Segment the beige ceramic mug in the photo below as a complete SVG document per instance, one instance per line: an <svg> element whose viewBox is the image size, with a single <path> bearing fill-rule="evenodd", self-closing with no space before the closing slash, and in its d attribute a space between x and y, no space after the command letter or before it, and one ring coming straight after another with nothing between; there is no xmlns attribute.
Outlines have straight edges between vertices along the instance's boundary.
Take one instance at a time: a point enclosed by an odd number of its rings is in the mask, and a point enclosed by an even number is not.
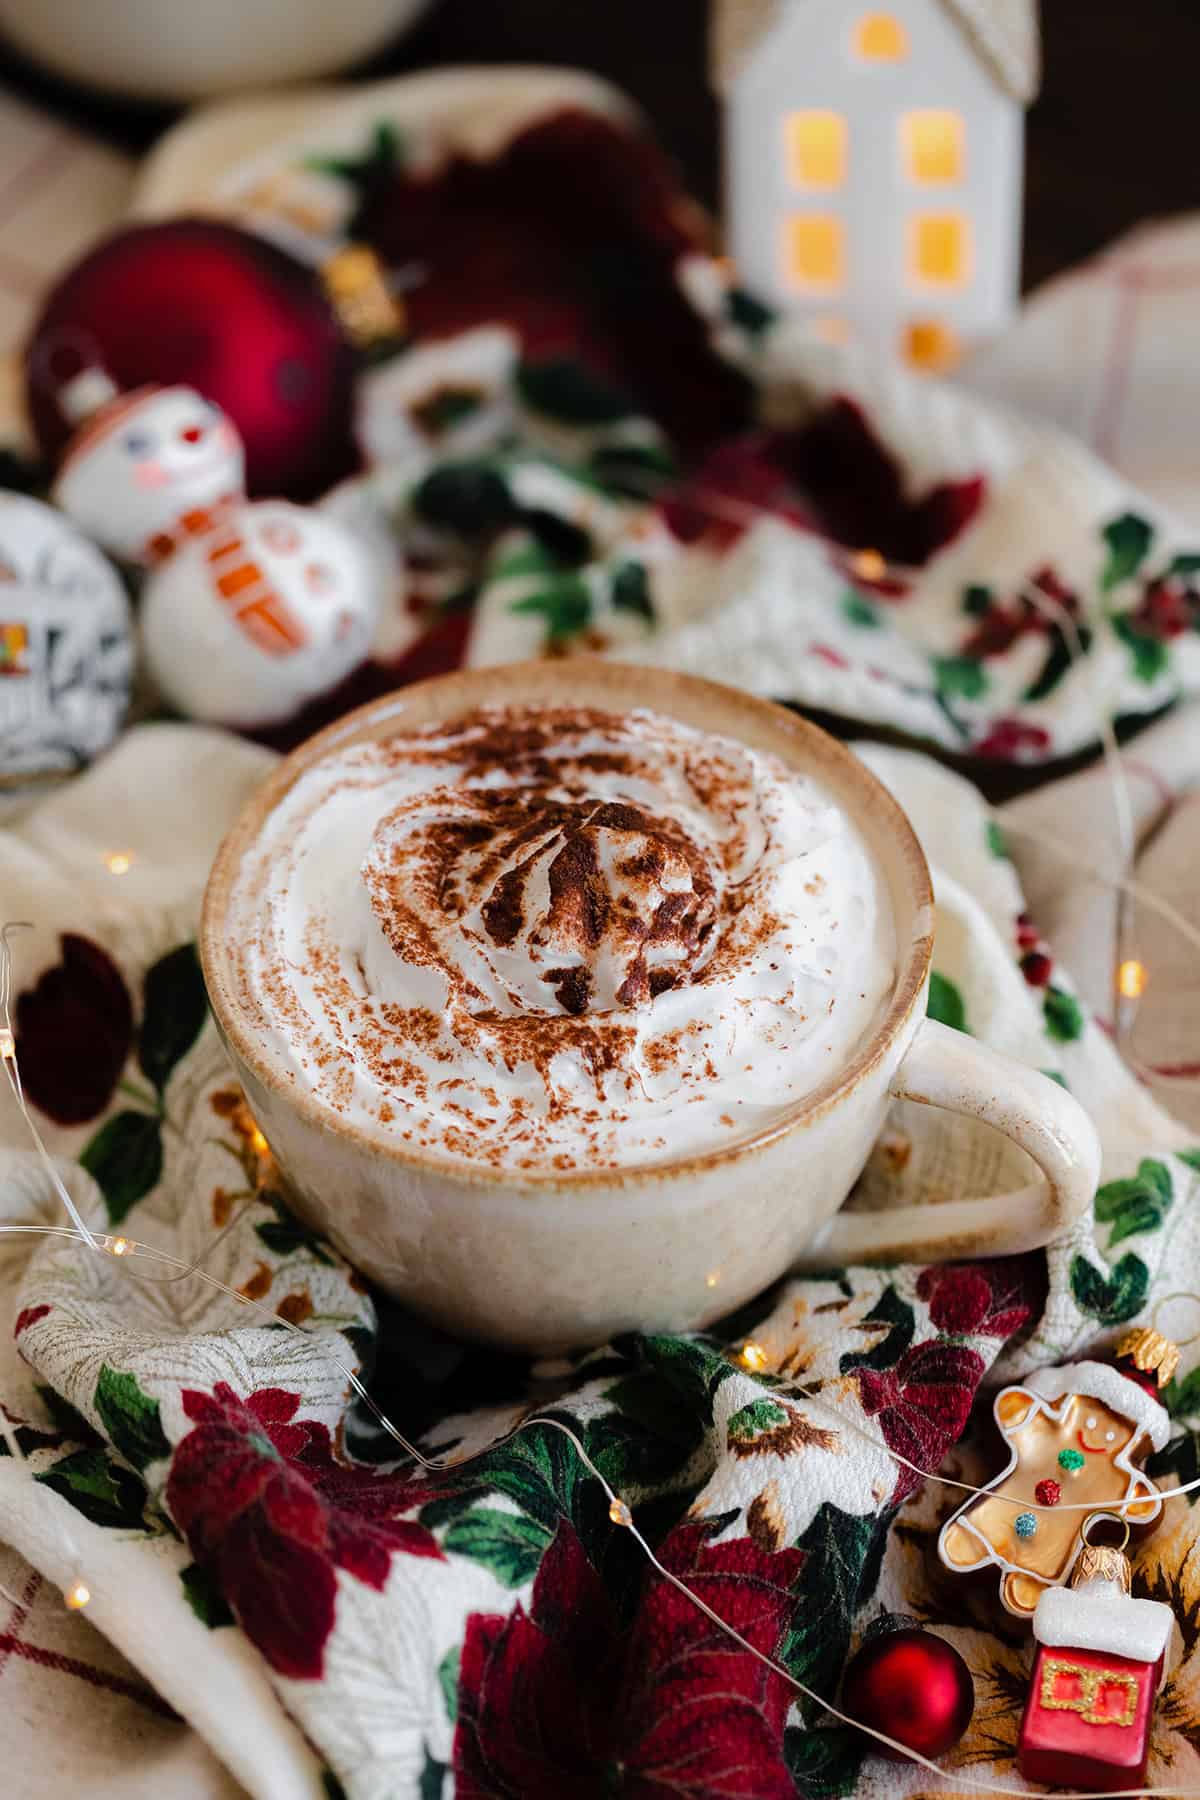
<svg viewBox="0 0 1200 1800"><path fill-rule="evenodd" d="M700 679L601 661L571 661L465 671L419 684L350 714L288 756L246 807L218 852L206 894L200 945L211 1004L249 1102L290 1184L297 1211L373 1280L452 1332L527 1350L550 1351L597 1343L626 1328L680 1330L702 1326L747 1300L799 1260L816 1265L1003 1254L1040 1246L1069 1227L1093 1199L1101 1159L1095 1131L1077 1101L1047 1078L925 1017L934 908L929 870L908 818L875 777L837 741L782 707ZM411 1150L379 1124L367 1131L339 1120L286 1078L238 990L229 944L229 902L242 859L268 814L304 769L340 745L452 719L480 703L588 704L620 713L640 705L764 751L820 779L859 828L887 882L899 949L895 989L870 1039L813 1093L752 1136L674 1161L593 1172L506 1172ZM839 1212L885 1121L893 1097L945 1108L992 1125L1032 1157L1037 1179L1015 1193L879 1211Z"/></svg>

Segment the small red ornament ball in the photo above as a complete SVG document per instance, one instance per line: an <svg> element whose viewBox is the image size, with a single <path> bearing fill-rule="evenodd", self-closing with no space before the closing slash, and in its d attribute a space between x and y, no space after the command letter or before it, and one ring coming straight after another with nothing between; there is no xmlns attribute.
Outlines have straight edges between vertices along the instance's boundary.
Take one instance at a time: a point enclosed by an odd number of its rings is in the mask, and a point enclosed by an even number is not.
<svg viewBox="0 0 1200 1800"><path fill-rule="evenodd" d="M245 443L249 495L312 499L356 465L352 434L354 356L315 272L261 237L217 221L183 218L121 230L92 249L52 290L25 352L29 411L41 450L54 465L74 427L61 410L57 397L65 382L88 362L97 362L122 391L146 383L191 385L231 416Z"/></svg>
<svg viewBox="0 0 1200 1800"><path fill-rule="evenodd" d="M1061 1498L1061 1487L1057 1480L1051 1479L1045 1479L1038 1482L1035 1487L1035 1498L1039 1505L1052 1507L1058 1504Z"/></svg>
<svg viewBox="0 0 1200 1800"><path fill-rule="evenodd" d="M974 1682L965 1660L953 1646L924 1629L904 1628L885 1633L865 1643L847 1666L841 1694L841 1708L859 1723L888 1734L912 1750L934 1759L958 1743L970 1723L974 1706ZM892 1760L903 1760L900 1754L872 1741L873 1751Z"/></svg>

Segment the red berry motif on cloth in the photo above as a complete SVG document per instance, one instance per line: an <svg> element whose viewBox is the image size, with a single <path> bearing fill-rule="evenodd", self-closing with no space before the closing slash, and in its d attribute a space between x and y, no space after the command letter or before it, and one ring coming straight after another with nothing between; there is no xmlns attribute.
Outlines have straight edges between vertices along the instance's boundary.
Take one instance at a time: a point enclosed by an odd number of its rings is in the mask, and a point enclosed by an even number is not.
<svg viewBox="0 0 1200 1800"><path fill-rule="evenodd" d="M1052 1507L1057 1505L1061 1498L1061 1488L1059 1483L1051 1478L1037 1482L1035 1489L1035 1499L1039 1505Z"/></svg>

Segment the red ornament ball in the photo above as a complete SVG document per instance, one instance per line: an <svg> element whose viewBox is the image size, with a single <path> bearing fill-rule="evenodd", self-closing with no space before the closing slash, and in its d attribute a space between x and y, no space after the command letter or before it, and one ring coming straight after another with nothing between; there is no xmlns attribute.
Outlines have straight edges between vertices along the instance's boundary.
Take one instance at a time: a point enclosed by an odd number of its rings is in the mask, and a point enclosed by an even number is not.
<svg viewBox="0 0 1200 1800"><path fill-rule="evenodd" d="M284 251L249 232L212 220L182 218L125 229L101 242L53 288L26 350L26 380L30 416L42 453L54 465L74 427L61 411L58 396L65 382L89 362L97 363L122 390L148 383L190 385L230 414L244 440L250 496L284 496L300 501L315 497L356 465L352 434L354 356L316 274Z"/></svg>
<svg viewBox="0 0 1200 1800"><path fill-rule="evenodd" d="M1058 1504L1061 1498L1061 1487L1057 1480L1051 1479L1045 1479L1038 1482L1035 1487L1035 1498L1039 1505L1052 1507Z"/></svg>
<svg viewBox="0 0 1200 1800"><path fill-rule="evenodd" d="M848 1664L842 1688L841 1707L855 1721L884 1733L926 1757L935 1758L947 1752L961 1739L971 1720L974 1706L974 1682L965 1660L953 1646L929 1632L916 1628L902 1628L879 1635L865 1643ZM892 1760L903 1760L901 1754L872 1741L873 1751Z"/></svg>

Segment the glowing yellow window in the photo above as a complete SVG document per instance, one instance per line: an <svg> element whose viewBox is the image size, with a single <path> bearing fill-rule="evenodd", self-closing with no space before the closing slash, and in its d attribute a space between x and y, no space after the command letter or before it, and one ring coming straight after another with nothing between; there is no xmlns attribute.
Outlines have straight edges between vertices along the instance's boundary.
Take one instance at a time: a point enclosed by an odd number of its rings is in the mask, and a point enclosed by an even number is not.
<svg viewBox="0 0 1200 1800"><path fill-rule="evenodd" d="M901 61L908 55L908 40L903 25L892 15L885 13L867 13L859 20L855 33L855 49L862 59L876 61Z"/></svg>
<svg viewBox="0 0 1200 1800"><path fill-rule="evenodd" d="M910 254L912 273L919 283L942 286L961 286L969 277L970 244L968 219L962 214L926 214L917 214L911 224L911 245Z"/></svg>
<svg viewBox="0 0 1200 1800"><path fill-rule="evenodd" d="M909 324L904 335L904 353L911 366L932 371L943 371L951 368L958 359L960 347L956 334L947 326L937 321L917 320Z"/></svg>
<svg viewBox="0 0 1200 1800"><path fill-rule="evenodd" d="M835 112L824 110L806 110L790 114L786 122L786 131L789 177L794 186L835 190L843 185L846 171L847 132L845 119Z"/></svg>
<svg viewBox="0 0 1200 1800"><path fill-rule="evenodd" d="M801 288L833 291L840 287L844 272L844 235L842 221L827 214L798 214L786 221L786 263L788 275L794 285Z"/></svg>
<svg viewBox="0 0 1200 1800"><path fill-rule="evenodd" d="M954 183L962 180L964 171L964 126L962 116L953 110L923 109L904 113L901 123L901 133L909 176L913 182L924 185Z"/></svg>

